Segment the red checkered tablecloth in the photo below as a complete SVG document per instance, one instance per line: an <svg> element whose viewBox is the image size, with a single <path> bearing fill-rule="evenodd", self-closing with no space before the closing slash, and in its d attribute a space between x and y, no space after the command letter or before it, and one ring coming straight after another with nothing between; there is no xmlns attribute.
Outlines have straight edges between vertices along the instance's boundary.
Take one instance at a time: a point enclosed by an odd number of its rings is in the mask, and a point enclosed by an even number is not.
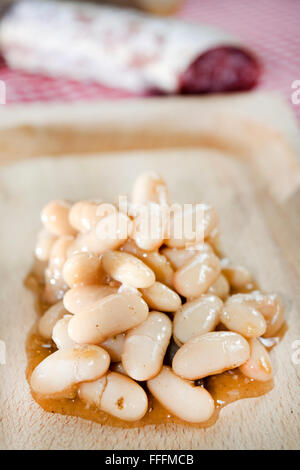
<svg viewBox="0 0 300 470"><path fill-rule="evenodd" d="M293 0L186 0L177 14L178 17L194 21L205 22L233 33L258 55L263 66L263 74L258 88L265 90L277 90L282 92L300 119L300 105L293 105L291 99L292 90L291 86L293 81L300 80L300 0ZM57 79L10 70L3 65L0 69L0 79L6 83L7 103L23 103L39 101L68 101L129 98L136 95L120 90L112 89L96 84L87 84L65 79Z"/></svg>

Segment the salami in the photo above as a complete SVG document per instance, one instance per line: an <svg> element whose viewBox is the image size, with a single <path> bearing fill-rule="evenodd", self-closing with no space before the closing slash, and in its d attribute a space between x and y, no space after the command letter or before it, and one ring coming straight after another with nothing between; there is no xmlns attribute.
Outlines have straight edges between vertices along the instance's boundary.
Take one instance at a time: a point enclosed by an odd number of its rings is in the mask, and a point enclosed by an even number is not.
<svg viewBox="0 0 300 470"><path fill-rule="evenodd" d="M165 94L184 93L182 94L248 90L256 85L259 75L259 66L254 56L242 47L236 39L223 32L205 25L190 23L171 18L156 17L134 10L80 3L47 1L21 0L10 7L2 19L0 31L0 46L2 54L10 67L24 70L33 73L41 73L52 76L62 76L80 80L98 82L111 87L121 88L136 92L148 92L152 90Z"/></svg>

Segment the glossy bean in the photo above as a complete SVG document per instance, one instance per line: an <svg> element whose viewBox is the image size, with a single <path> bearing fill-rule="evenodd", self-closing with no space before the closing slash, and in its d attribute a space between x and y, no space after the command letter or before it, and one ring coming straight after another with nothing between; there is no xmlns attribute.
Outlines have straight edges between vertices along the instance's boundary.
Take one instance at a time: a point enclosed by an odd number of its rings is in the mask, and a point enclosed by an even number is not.
<svg viewBox="0 0 300 470"><path fill-rule="evenodd" d="M208 391L202 387L196 386L191 382L183 379L176 375L175 374L170 367L164 366L159 374L147 382L147 385L150 391L161 404L174 415L185 421L192 423L199 423L207 421L212 415L214 411L214 401Z"/></svg>
<svg viewBox="0 0 300 470"><path fill-rule="evenodd" d="M250 350L250 357L240 368L241 372L246 376L252 379L264 382L270 380L272 377L272 370L271 361L268 353L266 349L257 338L252 338L249 340Z"/></svg>
<svg viewBox="0 0 300 470"><path fill-rule="evenodd" d="M162 283L172 288L173 280L173 276L174 272L172 267L170 263L166 257L162 254L156 251L149 252L141 249L137 246L133 240L127 240L127 241L120 249L120 250L135 256L144 262L154 273L157 281Z"/></svg>
<svg viewBox="0 0 300 470"><path fill-rule="evenodd" d="M148 305L151 309L158 310L164 312L174 312L180 308L181 304L181 299L179 295L175 291L171 289L167 286L159 282L155 282L153 285L147 288L140 289L144 299Z"/></svg>
<svg viewBox="0 0 300 470"><path fill-rule="evenodd" d="M238 294L230 297L226 302L223 310L221 314L221 321L228 329L236 332L248 338L254 337L258 337L264 334L266 330L266 323L265 319L258 309L257 306L247 300L247 297L243 294Z"/></svg>
<svg viewBox="0 0 300 470"><path fill-rule="evenodd" d="M53 341L56 345L58 349L69 349L76 346L76 343L69 337L68 330L68 325L72 315L65 315L64 317L57 321L53 329L52 335L52 339Z"/></svg>
<svg viewBox="0 0 300 470"><path fill-rule="evenodd" d="M108 339L101 343L101 347L106 350L109 354L111 359L111 362L120 362L122 357L122 353L124 348L125 338L125 333L121 333Z"/></svg>
<svg viewBox="0 0 300 470"><path fill-rule="evenodd" d="M219 259L214 254L204 253L206 252L197 254L176 271L174 275L174 287L178 293L185 297L197 297L206 292L211 285L216 281L220 273L221 268Z"/></svg>
<svg viewBox="0 0 300 470"><path fill-rule="evenodd" d="M60 301L50 307L43 315L40 319L38 325L38 332L43 338L50 339L52 338L53 329L58 320L59 320L69 313L64 306L62 301Z"/></svg>
<svg viewBox="0 0 300 470"><path fill-rule="evenodd" d="M80 383L85 381L96 380L105 374L108 369L110 361L108 353L98 346L83 345L85 346L78 346L68 349L62 349L55 352L44 359L33 371L30 381L31 387L34 392L49 397L67 397L74 395L74 389Z"/></svg>
<svg viewBox="0 0 300 470"><path fill-rule="evenodd" d="M65 263L63 269L63 277L68 286L72 288L81 285L90 285L95 284L100 281L102 275L100 259L96 255L89 253L79 253L69 258Z"/></svg>
<svg viewBox="0 0 300 470"><path fill-rule="evenodd" d="M35 254L36 258L42 261L46 261L49 260L51 250L57 238L56 235L54 235L46 230L47 229L41 229L37 236L37 242L35 248Z"/></svg>
<svg viewBox="0 0 300 470"><path fill-rule="evenodd" d="M95 344L99 344L112 337L128 330L141 323L147 318L149 310L147 304L140 296L132 294L112 294L104 298L92 306L88 309L77 314L70 320L68 331L71 338L78 343Z"/></svg>
<svg viewBox="0 0 300 470"><path fill-rule="evenodd" d="M130 330L126 335L122 357L122 363L125 370L129 376L136 380L141 381L147 380L158 374L161 369L165 353L171 337L172 331L172 324L168 316L160 312L151 312L146 320L136 327Z"/></svg>
<svg viewBox="0 0 300 470"><path fill-rule="evenodd" d="M46 205L43 209L41 213L41 219L45 227L48 231L54 235L58 236L67 235L74 235L77 231L69 224L69 214L71 205L65 201L52 201Z"/></svg>
<svg viewBox="0 0 300 470"><path fill-rule="evenodd" d="M152 171L148 171L141 174L135 181L133 186L132 195L131 199L134 204L146 204L149 202L154 202L160 204L168 204L168 190L165 182L161 176Z"/></svg>
<svg viewBox="0 0 300 470"><path fill-rule="evenodd" d="M110 372L104 377L94 382L84 383L79 386L79 396L84 402L97 407L101 410L117 418L127 421L135 421L140 419L146 414L148 407L148 401L147 396L142 387L133 380L122 374L114 372Z"/></svg>
<svg viewBox="0 0 300 470"><path fill-rule="evenodd" d="M173 359L172 366L175 373L184 378L191 380L196 380L210 375L222 373L223 371L235 368L240 366L248 360L250 356L250 349L247 340L240 335L232 332L218 331L220 332L210 332L200 336L191 339L178 350Z"/></svg>
<svg viewBox="0 0 300 470"><path fill-rule="evenodd" d="M102 262L103 269L114 279L120 282L136 288L145 288L151 286L155 281L155 276L153 271L144 263L139 259L132 255L124 252L120 252L112 251L112 252L103 253Z"/></svg>
<svg viewBox="0 0 300 470"><path fill-rule="evenodd" d="M204 295L194 300L187 302L175 313L173 324L173 335L175 342L179 345L185 343L192 338L209 332L214 330L219 322L223 304L219 298L213 295Z"/></svg>
<svg viewBox="0 0 300 470"><path fill-rule="evenodd" d="M72 313L76 314L89 308L96 302L107 296L118 292L118 288L107 285L87 285L85 286L77 286L70 289L65 293L63 300L64 305L67 310Z"/></svg>

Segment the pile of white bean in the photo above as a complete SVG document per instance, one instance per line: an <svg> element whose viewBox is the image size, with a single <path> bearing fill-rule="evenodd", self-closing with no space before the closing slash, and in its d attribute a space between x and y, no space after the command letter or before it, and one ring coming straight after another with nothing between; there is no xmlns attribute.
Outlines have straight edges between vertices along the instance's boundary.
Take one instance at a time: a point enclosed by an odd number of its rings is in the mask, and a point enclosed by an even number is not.
<svg viewBox="0 0 300 470"><path fill-rule="evenodd" d="M251 275L245 268L233 265L221 255L218 246L218 218L213 208L205 204L205 242L192 244L184 239L163 238L152 240L140 234L136 220L119 211L117 217L126 219L131 227L128 237L100 238L96 234L111 223L111 216L102 210L100 201L81 201L72 205L61 201L52 201L43 210L41 216L44 227L39 234L35 254L43 264L41 278L44 285L44 301L51 305L39 321L38 329L41 336L55 343L57 350L37 365L31 376L31 386L34 393L50 398L73 398L77 396L86 403L122 420L133 421L141 419L148 412L148 398L145 388L172 414L188 422L195 423L206 421L212 416L215 406L213 398L203 385L196 385L197 380L238 367L246 377L260 381L267 381L273 376L269 355L260 338L273 337L284 323L284 307L277 294L265 294L255 290ZM168 204L168 192L164 180L152 171L141 175L134 184L131 199L132 203L153 204ZM171 341L179 347L170 365L165 365L166 351Z"/></svg>

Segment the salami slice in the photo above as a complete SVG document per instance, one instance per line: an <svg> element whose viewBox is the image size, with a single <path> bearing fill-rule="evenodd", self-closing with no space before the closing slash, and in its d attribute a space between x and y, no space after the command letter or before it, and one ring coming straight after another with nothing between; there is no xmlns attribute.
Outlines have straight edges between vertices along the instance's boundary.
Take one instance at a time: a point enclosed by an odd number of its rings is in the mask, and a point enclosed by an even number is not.
<svg viewBox="0 0 300 470"><path fill-rule="evenodd" d="M248 90L256 85L259 75L259 67L255 58L233 38L223 32L205 25L194 24L171 18L154 17L134 10L80 3L48 1L21 0L13 5L2 19L0 31L0 45L2 53L10 67L34 73L41 73L53 76L62 76L80 80L98 82L111 87L121 88L136 92L148 92L153 89L160 93L201 93Z"/></svg>

